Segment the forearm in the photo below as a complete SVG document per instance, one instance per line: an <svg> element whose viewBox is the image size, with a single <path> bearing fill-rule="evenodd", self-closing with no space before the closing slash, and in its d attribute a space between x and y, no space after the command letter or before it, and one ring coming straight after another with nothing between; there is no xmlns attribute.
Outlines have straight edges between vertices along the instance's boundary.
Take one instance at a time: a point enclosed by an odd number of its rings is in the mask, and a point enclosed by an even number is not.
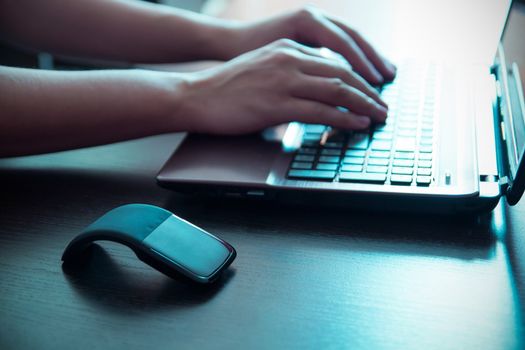
<svg viewBox="0 0 525 350"><path fill-rule="evenodd" d="M165 6L151 4L134 0L77 0L73 1L53 0L40 1L26 0L0 0L0 35L6 40L37 49L59 54L132 62L172 62L199 59L230 59L232 49L228 46L234 44L235 40L229 37L234 36L233 23Z"/></svg>
<svg viewBox="0 0 525 350"><path fill-rule="evenodd" d="M0 67L0 157L13 156L49 152L108 143L156 134L187 129L184 120L176 120L179 97L184 89L185 83L178 75L135 70L117 71L65 72L45 71Z"/></svg>

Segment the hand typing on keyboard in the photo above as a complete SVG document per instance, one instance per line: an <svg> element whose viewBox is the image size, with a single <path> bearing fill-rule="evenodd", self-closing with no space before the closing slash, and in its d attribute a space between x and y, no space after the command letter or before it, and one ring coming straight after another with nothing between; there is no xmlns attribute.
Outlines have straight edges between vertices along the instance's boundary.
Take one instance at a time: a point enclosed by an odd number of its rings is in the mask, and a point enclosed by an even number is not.
<svg viewBox="0 0 525 350"><path fill-rule="evenodd" d="M313 7L304 8L253 23L242 25L237 35L241 37L239 51L244 52L255 49L280 38L288 38L298 42L317 47L326 47L339 54L352 65L353 69L369 83L378 86L394 79L396 72L396 67L376 51L360 34L345 23Z"/></svg>
<svg viewBox="0 0 525 350"><path fill-rule="evenodd" d="M345 24L313 8L305 8L260 21L237 25L234 30L237 41L230 47L234 55L245 53L225 65L208 71L198 77L188 98L182 98L182 114L195 116L189 129L207 133L236 134L256 131L273 125L294 121L327 125L346 130L360 130L368 128L370 124L384 122L387 115L386 104L370 84L379 85L393 79L397 69L384 58L358 33Z"/></svg>
<svg viewBox="0 0 525 350"><path fill-rule="evenodd" d="M365 130L372 124L384 122L387 116L387 105L371 85L379 85L394 78L397 69L379 54L360 34L342 22L313 8L305 8L254 22L233 22L152 4L127 0L75 1L56 0L43 2L33 1L22 7L7 1L1 12L9 20L0 28L1 35L20 45L76 57L127 62L175 62L195 59L230 60L224 64L202 71L189 73L157 72L143 70L61 71L0 67L0 125L0 157L55 151L113 142L167 132L182 131L222 134L239 134L258 131L267 127L292 121L325 125L346 130ZM334 166L327 163L320 168L331 170ZM22 25L30 17L32 25Z"/></svg>
<svg viewBox="0 0 525 350"><path fill-rule="evenodd" d="M181 97L177 113L181 116L192 116L191 120L187 119L189 130L207 133L228 134L238 134L257 131L267 127L292 121L327 125L347 130L359 130L368 128L371 123L383 123L387 116L387 105L375 90L347 64L341 61L337 55L328 56L321 50L305 46L285 38L240 56L224 65L207 70L190 80L189 88Z"/></svg>
<svg viewBox="0 0 525 350"><path fill-rule="evenodd" d="M323 125L303 125L304 133L302 145L293 157L287 175L289 179L296 180L367 183L377 185L428 187L432 185L434 162L434 121L437 91L439 90L439 79L435 65L422 65L406 64L400 67L399 75L394 83L385 85L381 95L389 104L389 118L384 125L377 125L365 132L343 133L326 135L329 128Z"/></svg>

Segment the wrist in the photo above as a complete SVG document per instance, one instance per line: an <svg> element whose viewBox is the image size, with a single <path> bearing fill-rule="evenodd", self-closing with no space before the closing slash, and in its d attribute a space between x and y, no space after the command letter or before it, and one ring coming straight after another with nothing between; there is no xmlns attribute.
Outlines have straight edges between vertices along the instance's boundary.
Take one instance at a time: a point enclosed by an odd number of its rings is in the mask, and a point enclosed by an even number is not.
<svg viewBox="0 0 525 350"><path fill-rule="evenodd" d="M292 22L286 19L288 15L286 14L281 16L253 22L240 23L230 28L231 34L228 36L232 39L232 43L229 48L230 48L228 60L246 52L254 50L271 43L279 39L284 38L295 39L296 35L295 28Z"/></svg>
<svg viewBox="0 0 525 350"><path fill-rule="evenodd" d="M231 52L237 41L239 23L235 21L231 21L207 16L197 16L193 17L189 17L189 24L185 28L181 25L179 17L173 17L171 22L172 28L167 33L175 33L187 38L181 41L176 45L172 45L172 51L173 61L204 60L228 60L232 57Z"/></svg>
<svg viewBox="0 0 525 350"><path fill-rule="evenodd" d="M192 83L191 74L181 73L162 73L163 77L163 85L165 88L159 95L159 99L158 101L162 111L158 117L158 124L161 128L163 133L191 131L191 126L188 119L188 115L184 112L184 108L191 96L190 92Z"/></svg>
<svg viewBox="0 0 525 350"><path fill-rule="evenodd" d="M244 52L241 48L243 40L245 27L242 23L231 21L223 21L221 20L214 24L212 29L210 31L207 42L207 46L210 51L209 57L217 60L226 61L235 57Z"/></svg>

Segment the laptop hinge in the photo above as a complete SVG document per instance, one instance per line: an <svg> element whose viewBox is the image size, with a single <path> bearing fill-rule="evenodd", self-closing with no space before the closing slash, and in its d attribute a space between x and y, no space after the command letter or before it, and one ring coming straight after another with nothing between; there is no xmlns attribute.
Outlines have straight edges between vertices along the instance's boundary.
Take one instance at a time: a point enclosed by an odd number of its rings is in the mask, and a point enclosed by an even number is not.
<svg viewBox="0 0 525 350"><path fill-rule="evenodd" d="M507 192L509 188L510 182L509 184L509 179L507 176L503 176L502 178L501 176L498 182L501 190L502 195L505 195Z"/></svg>
<svg viewBox="0 0 525 350"><path fill-rule="evenodd" d="M496 64L491 67L491 70L495 70L492 74L494 78L493 80L494 86L494 92L492 104L493 108L494 124L494 128L496 145L497 163L500 186L503 192L503 188L508 185L509 181L508 174L506 139L504 121L502 117L501 104L502 94L499 73L500 64Z"/></svg>
<svg viewBox="0 0 525 350"><path fill-rule="evenodd" d="M490 68L490 73L494 75L496 75L498 71L499 67L499 64L498 63L494 63Z"/></svg>

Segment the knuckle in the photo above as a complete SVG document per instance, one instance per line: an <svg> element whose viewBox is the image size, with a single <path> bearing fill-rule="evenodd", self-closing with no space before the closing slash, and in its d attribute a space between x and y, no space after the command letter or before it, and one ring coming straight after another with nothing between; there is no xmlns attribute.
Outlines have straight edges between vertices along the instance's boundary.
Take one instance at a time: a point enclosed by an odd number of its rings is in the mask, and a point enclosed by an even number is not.
<svg viewBox="0 0 525 350"><path fill-rule="evenodd" d="M345 82L340 78L331 78L330 80L330 84L332 88L334 94L338 96L348 95L348 90Z"/></svg>
<svg viewBox="0 0 525 350"><path fill-rule="evenodd" d="M295 57L290 51L290 50L283 49L279 49L272 52L272 54L270 58L271 61L279 65L284 64L289 64L295 62Z"/></svg>
<svg viewBox="0 0 525 350"><path fill-rule="evenodd" d="M279 89L284 87L285 83L289 81L289 75L287 71L280 69L272 69L267 75L267 81L268 85L273 87L274 88L279 88Z"/></svg>
<svg viewBox="0 0 525 350"><path fill-rule="evenodd" d="M280 38L274 42L274 46L281 48L288 48L295 47L295 43L293 40L286 38Z"/></svg>
<svg viewBox="0 0 525 350"><path fill-rule="evenodd" d="M297 10L296 15L299 19L308 20L310 20L314 18L316 14L316 9L311 6L304 6Z"/></svg>

